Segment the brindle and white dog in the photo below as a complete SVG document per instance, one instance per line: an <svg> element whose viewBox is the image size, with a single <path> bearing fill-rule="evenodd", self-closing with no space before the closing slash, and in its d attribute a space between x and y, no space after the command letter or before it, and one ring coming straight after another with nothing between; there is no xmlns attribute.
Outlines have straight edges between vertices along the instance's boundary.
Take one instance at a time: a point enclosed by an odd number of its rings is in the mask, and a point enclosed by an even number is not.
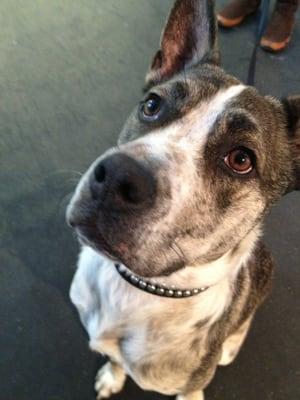
<svg viewBox="0 0 300 400"><path fill-rule="evenodd" d="M67 212L67 220L76 230L82 246L77 272L73 281L70 294L90 338L90 348L108 356L110 360L98 373L95 386L100 400L122 389L127 373L142 388L176 396L178 400L199 400L204 398L203 390L210 382L218 365L227 365L235 358L244 340L256 310L269 292L272 275L272 258L260 240L263 219L272 204L289 191L300 189L300 96L280 101L260 95L254 88L246 86L220 69L213 4L208 0L177 0L170 15L161 40L161 48L156 54L146 79L146 94L129 118L120 136L119 143L95 161L80 181Z"/></svg>

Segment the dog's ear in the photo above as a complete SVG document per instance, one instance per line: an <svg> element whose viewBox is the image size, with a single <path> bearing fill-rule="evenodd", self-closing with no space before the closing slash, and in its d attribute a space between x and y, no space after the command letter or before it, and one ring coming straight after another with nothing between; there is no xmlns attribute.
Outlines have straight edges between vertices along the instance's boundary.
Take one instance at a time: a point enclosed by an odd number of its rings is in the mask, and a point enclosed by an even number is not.
<svg viewBox="0 0 300 400"><path fill-rule="evenodd" d="M217 25L214 10L214 0L177 0L170 14L165 28L162 34L160 48L155 55L148 73L146 77L146 85L150 86L170 78L175 74L190 66L203 62L219 64L219 53L217 43Z"/></svg>
<svg viewBox="0 0 300 400"><path fill-rule="evenodd" d="M291 153L294 166L294 171L293 182L291 190L300 190L300 96L293 96L282 100L286 117L288 133L291 145Z"/></svg>

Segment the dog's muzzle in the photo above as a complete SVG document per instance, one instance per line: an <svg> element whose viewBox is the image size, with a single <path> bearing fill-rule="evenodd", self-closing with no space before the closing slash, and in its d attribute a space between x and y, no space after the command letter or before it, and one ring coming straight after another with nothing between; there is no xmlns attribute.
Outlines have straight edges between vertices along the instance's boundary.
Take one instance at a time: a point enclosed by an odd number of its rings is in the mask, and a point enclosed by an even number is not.
<svg viewBox="0 0 300 400"><path fill-rule="evenodd" d="M128 227L138 225L144 215L154 206L157 196L157 181L153 167L146 160L137 160L124 153L118 152L104 157L89 173L81 190L73 199L67 213L67 221L76 231L81 241L109 254L116 258L128 250L126 245L128 238Z"/></svg>

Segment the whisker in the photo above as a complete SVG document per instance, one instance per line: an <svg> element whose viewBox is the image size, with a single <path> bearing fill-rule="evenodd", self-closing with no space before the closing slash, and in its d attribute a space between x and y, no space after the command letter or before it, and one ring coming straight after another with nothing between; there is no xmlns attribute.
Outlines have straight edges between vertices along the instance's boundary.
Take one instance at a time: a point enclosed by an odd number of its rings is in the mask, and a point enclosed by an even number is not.
<svg viewBox="0 0 300 400"><path fill-rule="evenodd" d="M62 170L57 170L47 174L46 177L47 178L59 177L68 174L71 179L71 174L76 175L76 176L78 180L84 175L78 171L74 170L60 169ZM74 177L73 179L75 179Z"/></svg>
<svg viewBox="0 0 300 400"><path fill-rule="evenodd" d="M175 240L173 243L179 251L181 255L182 260L185 262L187 261L187 259L182 249L176 242Z"/></svg>
<svg viewBox="0 0 300 400"><path fill-rule="evenodd" d="M175 253L179 258L180 260L181 258L181 254L177 251L175 247L174 248L172 243L171 245L170 243L169 248L175 252Z"/></svg>
<svg viewBox="0 0 300 400"><path fill-rule="evenodd" d="M81 178L78 177L74 178L70 178L68 179L68 183L71 183L77 185L80 179Z"/></svg>
<svg viewBox="0 0 300 400"><path fill-rule="evenodd" d="M65 210L67 205L71 199L73 195L73 192L69 192L71 193L66 194L61 200L59 204L59 213L65 213Z"/></svg>
<svg viewBox="0 0 300 400"><path fill-rule="evenodd" d="M71 173L76 175L80 177L84 176L82 175L84 174L76 170L61 169L56 171L52 174L60 174Z"/></svg>

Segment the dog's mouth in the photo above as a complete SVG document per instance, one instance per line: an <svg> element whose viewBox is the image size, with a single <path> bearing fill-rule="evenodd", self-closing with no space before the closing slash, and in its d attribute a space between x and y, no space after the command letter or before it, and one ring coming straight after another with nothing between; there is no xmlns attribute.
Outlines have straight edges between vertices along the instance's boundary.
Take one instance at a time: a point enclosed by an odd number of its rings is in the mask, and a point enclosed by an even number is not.
<svg viewBox="0 0 300 400"><path fill-rule="evenodd" d="M104 234L100 231L96 225L89 223L76 225L75 230L78 239L81 244L91 247L96 251L104 255L116 264L122 264L127 269L141 278L147 278L151 280L158 279L163 282L168 282L172 284L172 279L171 277L172 273L184 267L183 261L177 262L171 265L165 267L164 271L160 271L153 267L153 260L140 260L135 257L135 249L129 244L124 241L115 241L115 243L111 244Z"/></svg>
<svg viewBox="0 0 300 400"><path fill-rule="evenodd" d="M97 251L103 253L107 257L115 262L119 262L121 261L114 253L112 248L107 242L104 237L94 225L88 224L82 224L75 227L77 237L79 241L82 245L86 245L92 248Z"/></svg>

